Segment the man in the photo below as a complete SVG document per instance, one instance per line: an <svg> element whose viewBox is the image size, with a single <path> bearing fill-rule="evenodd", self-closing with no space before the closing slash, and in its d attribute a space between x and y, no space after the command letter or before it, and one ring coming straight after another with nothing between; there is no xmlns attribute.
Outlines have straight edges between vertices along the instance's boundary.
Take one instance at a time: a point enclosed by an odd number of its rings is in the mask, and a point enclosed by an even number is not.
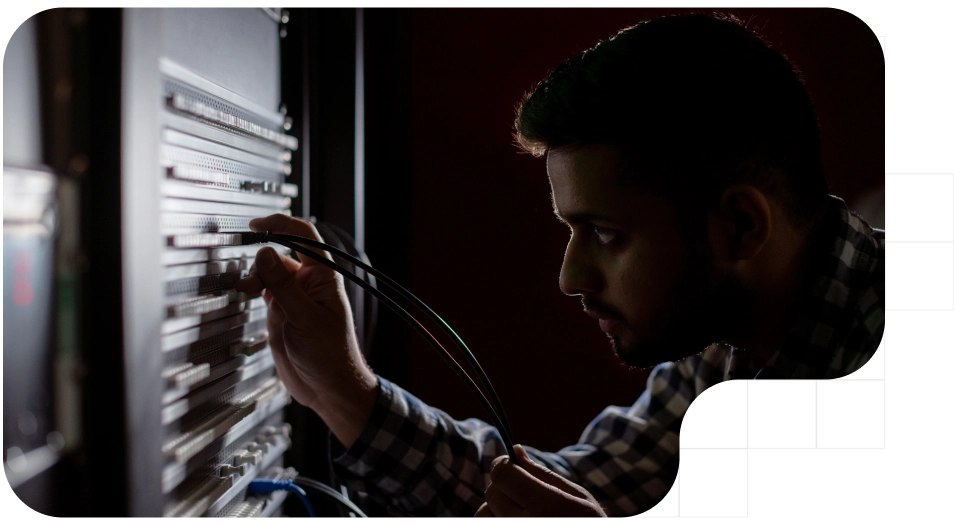
<svg viewBox="0 0 954 525"><path fill-rule="evenodd" d="M884 328L884 236L850 213L841 200L828 195L820 155L818 128L808 93L790 63L735 20L701 16L666 17L636 25L558 67L521 103L515 133L522 148L546 158L555 214L572 230L558 284L566 295L579 296L587 313L596 318L622 360L633 366L654 367L644 393L631 408L609 407L588 426L577 444L552 454L518 447L517 458L500 457L504 449L497 429L475 419L456 421L373 373L361 357L341 276L306 257L300 264L267 248L258 252L255 271L236 287L243 291L267 290L270 339L279 374L296 400L322 416L342 446L334 465L339 477L395 512L414 515L549 516L631 515L646 510L665 497L678 471L678 428L691 401L714 383L735 378L826 378L843 376L864 364L878 347ZM252 221L251 228L318 238L312 225L282 215Z"/></svg>

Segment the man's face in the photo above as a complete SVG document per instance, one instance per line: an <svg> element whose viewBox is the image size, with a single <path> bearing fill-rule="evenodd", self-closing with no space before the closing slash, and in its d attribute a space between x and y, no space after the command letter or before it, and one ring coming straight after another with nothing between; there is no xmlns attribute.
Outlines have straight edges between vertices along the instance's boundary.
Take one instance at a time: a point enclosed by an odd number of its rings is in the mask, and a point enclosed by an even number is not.
<svg viewBox="0 0 954 525"><path fill-rule="evenodd" d="M663 196L637 189L630 181L632 177L618 148L610 145L595 145L574 149L550 151L547 163L555 214L570 226L571 234L560 275L560 290L569 295L580 295L586 312L599 319L600 327L610 338L619 357L630 366L650 367L663 362L677 360L702 351L709 344L719 339L720 309L733 307L724 303L729 279L717 273L705 236L706 224L694 226L699 235L689 236L677 221L683 211Z"/></svg>

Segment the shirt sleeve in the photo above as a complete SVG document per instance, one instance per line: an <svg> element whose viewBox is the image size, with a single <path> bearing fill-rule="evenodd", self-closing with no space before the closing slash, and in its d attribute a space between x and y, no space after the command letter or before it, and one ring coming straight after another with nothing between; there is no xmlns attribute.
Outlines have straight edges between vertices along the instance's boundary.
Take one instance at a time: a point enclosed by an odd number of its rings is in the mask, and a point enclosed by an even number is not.
<svg viewBox="0 0 954 525"><path fill-rule="evenodd" d="M363 492L392 513L417 516L472 516L483 502L491 461L507 453L496 427L476 419L455 420L442 411L429 406L389 381L380 378L379 396L368 423L352 447L333 460L336 475L353 492ZM624 516L644 511L662 499L673 484L678 466L678 433L682 418L692 398L691 384L687 384L685 365L668 363L656 367L651 374L645 391L631 408L608 407L588 426L577 444L551 454L526 447L532 458L590 491L611 515Z"/></svg>
<svg viewBox="0 0 954 525"><path fill-rule="evenodd" d="M552 470L583 487L598 500L609 516L629 516L646 511L664 498L673 485L678 471L679 451L679 432L682 420L690 403L697 393L693 381L693 367L691 362L659 364L650 374L646 389L632 407L610 406L603 410L585 429L578 443L554 453L533 451L534 460L545 464Z"/></svg>

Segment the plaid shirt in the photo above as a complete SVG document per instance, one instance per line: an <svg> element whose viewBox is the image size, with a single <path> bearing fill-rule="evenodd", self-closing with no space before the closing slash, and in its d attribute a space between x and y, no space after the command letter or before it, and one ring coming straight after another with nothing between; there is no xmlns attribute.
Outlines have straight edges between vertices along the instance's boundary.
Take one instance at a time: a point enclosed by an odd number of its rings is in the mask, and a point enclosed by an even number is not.
<svg viewBox="0 0 954 525"><path fill-rule="evenodd" d="M585 488L604 506L608 515L625 516L648 510L666 495L677 477L680 424L692 400L716 383L730 379L831 378L847 375L868 361L880 343L884 327L884 230L872 230L864 221L849 211L842 200L832 196L833 210L824 223L832 249L817 264L816 277L797 320L781 347L761 370L750 370L746 351L719 343L689 358L656 366L649 376L646 389L632 407L609 406L586 427L578 443L551 454L526 447L533 459ZM422 516L472 516L484 501L491 461L506 452L497 429L477 419L458 421L425 403L381 377L379 397L369 422L353 446L334 460L335 471L353 495L356 491L395 514Z"/></svg>

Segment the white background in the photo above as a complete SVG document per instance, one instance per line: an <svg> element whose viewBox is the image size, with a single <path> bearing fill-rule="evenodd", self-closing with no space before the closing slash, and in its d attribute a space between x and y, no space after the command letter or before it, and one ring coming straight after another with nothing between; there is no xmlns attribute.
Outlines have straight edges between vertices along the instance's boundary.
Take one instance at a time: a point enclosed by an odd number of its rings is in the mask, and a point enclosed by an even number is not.
<svg viewBox="0 0 954 525"><path fill-rule="evenodd" d="M951 373L954 368L954 164L954 36L952 3L909 1L888 9L879 2L837 2L836 6L861 18L881 40L886 62L886 227L888 241L886 333L881 348L870 363L850 377L835 381L763 382L735 381L714 386L693 405L684 422L679 480L664 501L644 515L631 518L643 522L793 523L886 522L932 523L951 520L950 499L954 469L951 448ZM0 42L6 43L18 25L42 8L20 2L4 5ZM22 505L5 482L0 484L4 521L49 520ZM772 3L732 2L732 7L765 7ZM626 2L586 3L586 7L632 5ZM102 498L118 491L112 487L101 487ZM693 7L725 6L706 2L694 2ZM446 3L419 2L412 6L438 6ZM342 5L384 6L381 2ZM788 1L784 6L816 6Z"/></svg>

